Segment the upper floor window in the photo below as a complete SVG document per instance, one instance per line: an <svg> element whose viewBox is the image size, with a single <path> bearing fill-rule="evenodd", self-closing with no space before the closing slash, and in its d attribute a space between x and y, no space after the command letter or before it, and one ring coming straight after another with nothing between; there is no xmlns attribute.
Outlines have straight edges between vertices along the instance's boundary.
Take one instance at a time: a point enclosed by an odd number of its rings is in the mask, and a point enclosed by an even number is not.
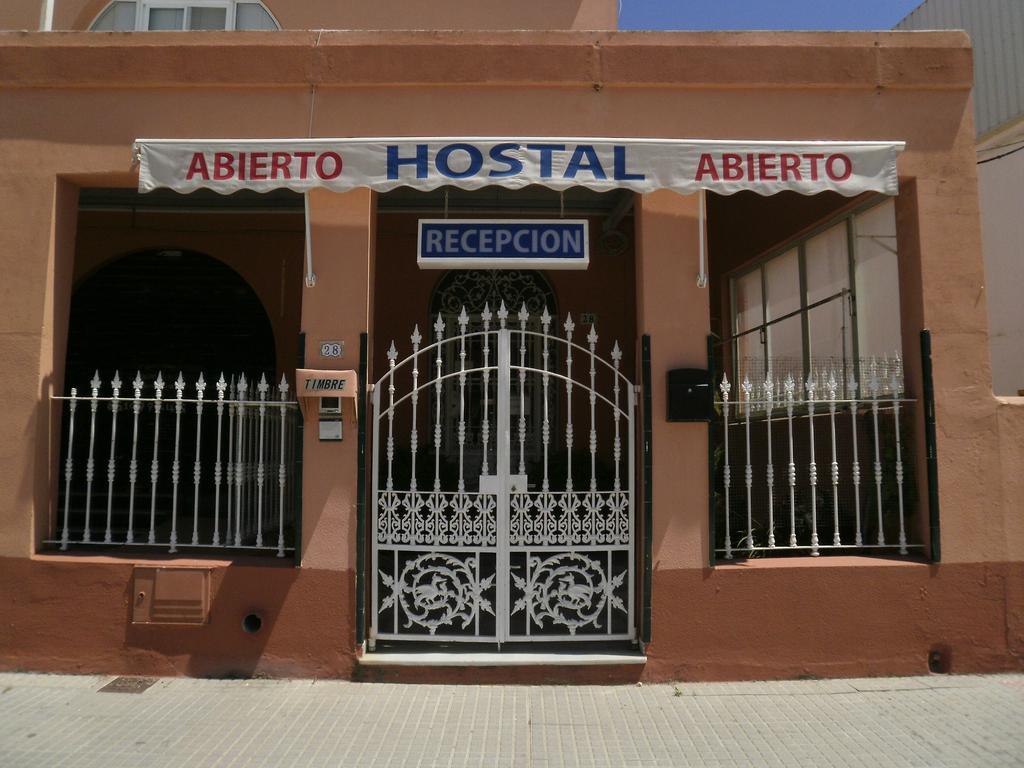
<svg viewBox="0 0 1024 768"><path fill-rule="evenodd" d="M179 2L175 0L152 0L115 0L104 9L90 27L95 31L148 31L249 30L276 30L280 27L261 2L246 2L231 0L190 0Z"/></svg>

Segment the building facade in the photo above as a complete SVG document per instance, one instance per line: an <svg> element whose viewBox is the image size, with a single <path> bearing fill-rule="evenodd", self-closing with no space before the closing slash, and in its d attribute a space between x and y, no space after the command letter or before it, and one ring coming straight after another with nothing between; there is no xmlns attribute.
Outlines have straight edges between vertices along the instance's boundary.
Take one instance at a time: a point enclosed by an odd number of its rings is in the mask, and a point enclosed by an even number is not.
<svg viewBox="0 0 1024 768"><path fill-rule="evenodd" d="M2 16L0 33L4 403L0 522L0 665L6 668L146 674L327 676L366 679L593 681L768 678L1019 669L1024 645L1024 527L1018 508L1024 416L1019 400L992 396L971 110L971 48L962 33L617 33L613 3L431 5L428 19L418 4L229 3L101 3L11 3Z"/></svg>

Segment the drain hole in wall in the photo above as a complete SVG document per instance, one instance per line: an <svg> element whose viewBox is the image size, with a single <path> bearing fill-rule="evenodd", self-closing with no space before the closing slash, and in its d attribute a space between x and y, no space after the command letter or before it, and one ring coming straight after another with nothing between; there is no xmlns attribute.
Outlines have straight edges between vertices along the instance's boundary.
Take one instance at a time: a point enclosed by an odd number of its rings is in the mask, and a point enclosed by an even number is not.
<svg viewBox="0 0 1024 768"><path fill-rule="evenodd" d="M949 647L941 646L930 650L928 656L928 668L931 673L938 674L946 674L950 672L951 664L951 653Z"/></svg>
<svg viewBox="0 0 1024 768"><path fill-rule="evenodd" d="M259 632L262 626L262 619L258 614L250 613L243 618L242 627L246 633L253 634Z"/></svg>

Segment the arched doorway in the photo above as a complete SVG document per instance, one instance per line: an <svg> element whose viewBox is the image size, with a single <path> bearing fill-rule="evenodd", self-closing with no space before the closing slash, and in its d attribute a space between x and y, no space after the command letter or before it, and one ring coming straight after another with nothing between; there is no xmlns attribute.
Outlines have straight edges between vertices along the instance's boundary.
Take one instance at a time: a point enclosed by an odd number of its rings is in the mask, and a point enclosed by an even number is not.
<svg viewBox="0 0 1024 768"><path fill-rule="evenodd" d="M487 304L495 313L503 301L511 314L516 314L524 304L529 315L539 317L545 307L553 317L558 315L555 293L550 284L541 272L529 270L452 270L443 274L432 294L430 311L431 317L435 318L439 312L447 316L456 317L464 306L469 315L479 315Z"/></svg>
<svg viewBox="0 0 1024 768"><path fill-rule="evenodd" d="M128 255L106 264L77 285L71 300L64 391L73 386L84 392L95 370L106 380L117 370L123 379L130 379L138 370L148 382L160 372L170 381L181 371L186 381L193 382L201 372L212 382L222 372L227 376L244 373L257 379L264 372L271 378L275 372L275 342L271 323L257 294L237 272L208 255L188 250L149 250Z"/></svg>

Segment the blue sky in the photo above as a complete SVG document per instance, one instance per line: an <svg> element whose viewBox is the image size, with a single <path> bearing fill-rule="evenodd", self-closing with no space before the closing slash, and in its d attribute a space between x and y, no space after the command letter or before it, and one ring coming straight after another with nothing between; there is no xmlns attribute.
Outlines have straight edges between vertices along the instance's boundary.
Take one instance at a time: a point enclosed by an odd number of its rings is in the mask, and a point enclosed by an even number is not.
<svg viewBox="0 0 1024 768"><path fill-rule="evenodd" d="M620 0L619 29L675 29L698 30L766 29L811 30L882 30L891 28L920 4L922 0Z"/></svg>

